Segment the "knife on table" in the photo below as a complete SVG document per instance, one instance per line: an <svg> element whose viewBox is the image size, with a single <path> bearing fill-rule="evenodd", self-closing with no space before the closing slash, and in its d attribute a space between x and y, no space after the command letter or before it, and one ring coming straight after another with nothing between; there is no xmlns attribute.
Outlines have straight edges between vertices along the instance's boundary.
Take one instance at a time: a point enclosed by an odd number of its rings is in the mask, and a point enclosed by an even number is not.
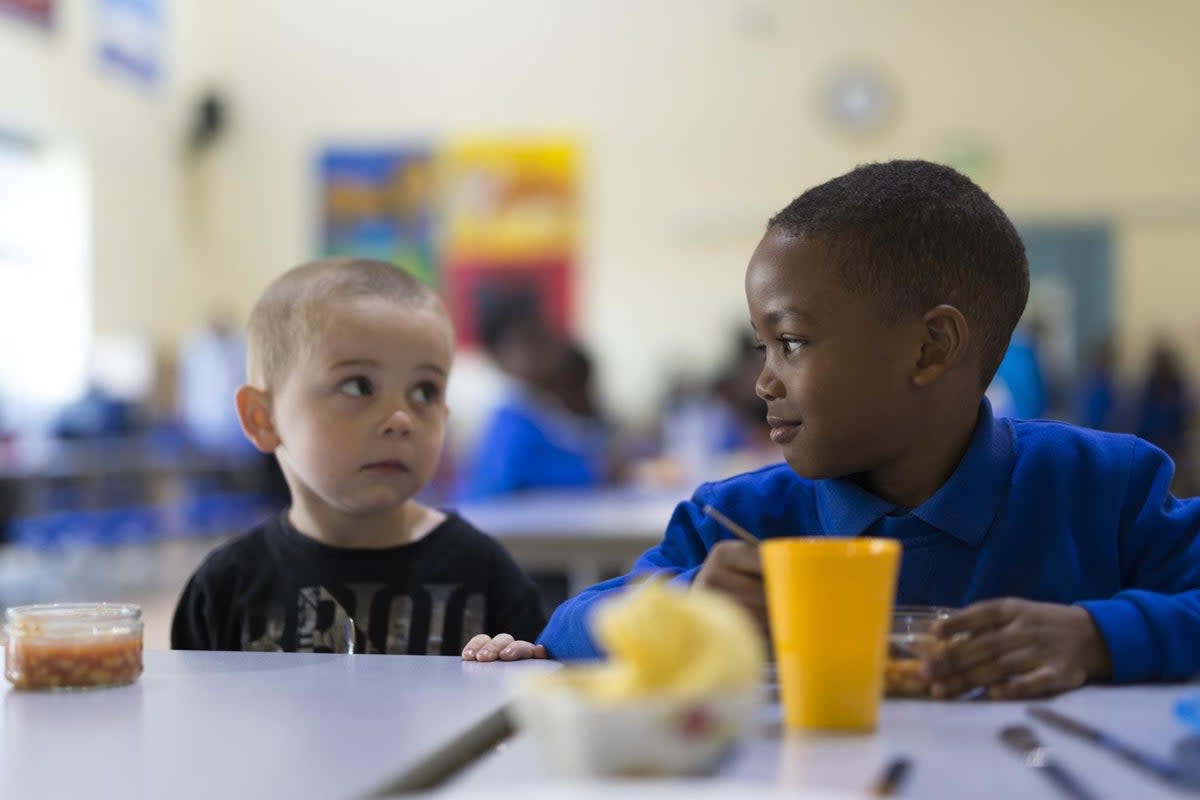
<svg viewBox="0 0 1200 800"><path fill-rule="evenodd" d="M1078 780L1057 761L1052 758L1047 748L1036 736L1031 728L1025 725L1013 725L1004 728L999 733L1000 739L1023 756L1026 765L1040 772L1053 782L1065 796L1075 800L1097 800L1097 796L1084 787Z"/></svg>
<svg viewBox="0 0 1200 800"><path fill-rule="evenodd" d="M1055 728L1091 742L1108 750L1127 762L1152 774L1160 779L1178 787L1200 789L1200 784L1171 761L1142 751L1105 732L1078 720L1046 707L1039 706L1027 709L1030 716Z"/></svg>

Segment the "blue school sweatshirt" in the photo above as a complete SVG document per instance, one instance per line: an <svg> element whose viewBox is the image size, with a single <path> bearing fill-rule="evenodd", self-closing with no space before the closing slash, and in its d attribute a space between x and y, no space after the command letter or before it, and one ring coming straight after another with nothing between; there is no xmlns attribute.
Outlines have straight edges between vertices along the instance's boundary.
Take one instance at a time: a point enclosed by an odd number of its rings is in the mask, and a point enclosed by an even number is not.
<svg viewBox="0 0 1200 800"><path fill-rule="evenodd" d="M1200 499L1177 499L1168 492L1175 467L1166 453L1133 436L1102 433L1055 422L996 419L985 399L969 447L948 481L922 505L907 511L873 495L848 478L807 481L783 463L703 486L675 509L662 542L641 556L629 575L596 585L558 607L539 640L554 658L569 660L600 656L587 628L592 607L641 573L666 572L690 583L712 545L730 535L700 511L709 502L763 538L792 535L877 536L900 540L903 548L897 603L954 606L1005 596L1079 605L1091 614L1112 655L1113 682L1188 679L1200 670Z"/></svg>
<svg viewBox="0 0 1200 800"><path fill-rule="evenodd" d="M598 421L579 418L541 402L523 391L513 391L492 414L476 447L474 456L463 476L459 493L460 499L474 501L535 489L596 486L603 482L607 448L607 433Z"/></svg>

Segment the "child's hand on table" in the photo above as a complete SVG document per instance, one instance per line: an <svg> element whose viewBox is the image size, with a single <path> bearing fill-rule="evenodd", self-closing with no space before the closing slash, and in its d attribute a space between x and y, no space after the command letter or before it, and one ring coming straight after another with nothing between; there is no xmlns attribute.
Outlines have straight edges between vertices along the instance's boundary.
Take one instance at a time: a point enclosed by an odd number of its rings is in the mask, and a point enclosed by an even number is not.
<svg viewBox="0 0 1200 800"><path fill-rule="evenodd" d="M757 546L738 540L725 540L718 543L710 550L694 580L694 585L716 590L731 596L754 616L765 629L767 622L766 604L759 552Z"/></svg>
<svg viewBox="0 0 1200 800"><path fill-rule="evenodd" d="M934 698L950 699L976 687L986 687L990 699L1013 699L1048 696L1080 687L1090 680L1107 678L1111 673L1111 662L1107 647L1087 610L1076 606L1006 598L976 603L935 623L931 632L947 645L937 650L924 665Z"/></svg>
<svg viewBox="0 0 1200 800"><path fill-rule="evenodd" d="M510 661L547 658L547 652L544 646L521 640L516 640L510 634L502 633L493 637L486 634L480 634L472 638L467 644L462 653L462 660L473 661L487 662L495 660Z"/></svg>

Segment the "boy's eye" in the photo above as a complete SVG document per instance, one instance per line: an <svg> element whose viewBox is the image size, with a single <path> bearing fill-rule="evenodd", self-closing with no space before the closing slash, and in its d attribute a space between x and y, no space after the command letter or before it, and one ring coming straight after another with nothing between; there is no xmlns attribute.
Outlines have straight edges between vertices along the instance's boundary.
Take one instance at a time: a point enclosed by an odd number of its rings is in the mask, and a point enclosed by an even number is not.
<svg viewBox="0 0 1200 800"><path fill-rule="evenodd" d="M806 344L805 340L797 339L781 338L779 341L783 353L788 355L796 353L803 349Z"/></svg>
<svg viewBox="0 0 1200 800"><path fill-rule="evenodd" d="M345 395L355 397L364 397L373 394L373 386L371 382L368 378L361 376L355 376L344 381L338 386L338 391Z"/></svg>
<svg viewBox="0 0 1200 800"><path fill-rule="evenodd" d="M433 382L422 382L412 389L411 395L416 402L422 404L428 404L436 402L439 398L441 394L441 389L439 385Z"/></svg>
<svg viewBox="0 0 1200 800"><path fill-rule="evenodd" d="M756 341L753 349L761 355L765 356L766 350L766 346L764 343Z"/></svg>

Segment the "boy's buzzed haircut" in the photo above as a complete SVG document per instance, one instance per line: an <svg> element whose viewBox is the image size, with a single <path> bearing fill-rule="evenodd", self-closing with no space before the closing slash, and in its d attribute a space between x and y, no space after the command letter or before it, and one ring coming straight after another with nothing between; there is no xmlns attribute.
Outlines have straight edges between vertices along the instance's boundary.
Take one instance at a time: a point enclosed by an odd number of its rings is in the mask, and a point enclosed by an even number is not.
<svg viewBox="0 0 1200 800"><path fill-rule="evenodd" d="M891 321L910 313L921 314L942 303L954 306L964 313L980 346L983 387L991 381L1029 298L1029 272L1024 246L1010 219L978 185L951 168L921 160L898 160L864 165L805 192L769 220L768 227L790 235L816 238L831 247L848 291L869 298Z"/></svg>
<svg viewBox="0 0 1200 800"><path fill-rule="evenodd" d="M247 328L247 366L249 382L262 388L273 388L285 373L299 349L308 345L311 335L323 322L323 313L329 302L357 297L380 297L416 307L429 306L440 308L440 299L434 291L405 270L383 261L357 258L329 258L314 261L295 267L272 281L259 298L250 315Z"/></svg>

